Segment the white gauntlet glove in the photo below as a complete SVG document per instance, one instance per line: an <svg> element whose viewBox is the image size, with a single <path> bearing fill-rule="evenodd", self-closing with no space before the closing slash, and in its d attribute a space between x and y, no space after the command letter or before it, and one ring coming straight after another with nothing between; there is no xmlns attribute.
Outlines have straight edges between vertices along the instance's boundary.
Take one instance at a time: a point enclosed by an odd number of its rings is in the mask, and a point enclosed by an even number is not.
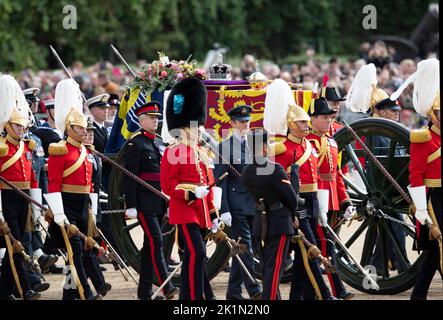
<svg viewBox="0 0 443 320"><path fill-rule="evenodd" d="M128 208L130 209L126 209L126 215L127 217L132 219L137 218L138 215L137 210L136 208Z"/></svg>
<svg viewBox="0 0 443 320"><path fill-rule="evenodd" d="M194 192L196 197L197 198L202 199L209 194L209 189L207 187L203 186L197 186Z"/></svg>
<svg viewBox="0 0 443 320"><path fill-rule="evenodd" d="M230 227L232 224L232 217L230 212L226 212L222 214L221 213L220 219L226 226Z"/></svg>
<svg viewBox="0 0 443 320"><path fill-rule="evenodd" d="M218 218L216 218L212 220L212 224L211 231L212 233L216 233L217 231L220 227L222 223Z"/></svg>
<svg viewBox="0 0 443 320"><path fill-rule="evenodd" d="M417 209L415 214L415 218L423 225L430 224L432 225L433 224L432 220L429 215L427 210L425 209L424 211L423 209L419 210Z"/></svg>
<svg viewBox="0 0 443 320"><path fill-rule="evenodd" d="M408 186L408 190L410 194L414 204L416 208L415 218L423 225L426 225L427 223L432 224L432 220L429 215L428 212L427 207L426 188L425 186L413 187Z"/></svg>
<svg viewBox="0 0 443 320"><path fill-rule="evenodd" d="M319 207L319 211L318 224L324 228L327 224L327 214L329 206L329 190L322 189L318 189L320 190L317 190L317 195Z"/></svg>
<svg viewBox="0 0 443 320"><path fill-rule="evenodd" d="M40 188L34 188L30 189L30 197L34 200L39 203L42 203L42 192ZM33 218L34 225L35 223L36 225L38 220L42 214L42 212L40 208L35 204L31 202L31 206Z"/></svg>
<svg viewBox="0 0 443 320"><path fill-rule="evenodd" d="M343 218L344 217L346 221L348 221L353 218L356 214L356 210L354 206L351 205L347 207L344 213L344 214Z"/></svg>

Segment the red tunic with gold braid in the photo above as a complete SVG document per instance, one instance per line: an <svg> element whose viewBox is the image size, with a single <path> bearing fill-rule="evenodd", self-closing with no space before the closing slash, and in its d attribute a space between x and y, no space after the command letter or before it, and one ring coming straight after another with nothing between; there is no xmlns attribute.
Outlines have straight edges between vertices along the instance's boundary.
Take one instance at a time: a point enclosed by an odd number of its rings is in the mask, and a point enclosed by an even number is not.
<svg viewBox="0 0 443 320"><path fill-rule="evenodd" d="M330 127L330 129L328 133L326 134L330 137L332 137L337 131L343 127L344 126L340 123L336 121L333 121Z"/></svg>
<svg viewBox="0 0 443 320"><path fill-rule="evenodd" d="M312 145L316 150L318 154L318 188L329 190L330 195L329 208L330 211L337 211L341 209L343 210L346 206L350 204L350 199L346 191L346 188L343 179L341 175L342 171L338 167L338 147L335 140L324 135L312 131L306 138L311 141Z"/></svg>
<svg viewBox="0 0 443 320"><path fill-rule="evenodd" d="M208 195L202 199L195 198L194 193L196 186L207 186L213 183L213 175L212 170L209 166L211 161L206 150L202 147L192 146L186 142L179 142L170 146L166 149L161 161L160 176L161 188L166 194L170 196L169 207L169 220L170 224L182 224L197 223L202 229L211 227L212 223L212 219L216 217L213 202L213 193L211 189Z"/></svg>
<svg viewBox="0 0 443 320"><path fill-rule="evenodd" d="M409 179L411 187L423 186L424 185L429 188L441 187L441 142L440 129L433 125L430 130L426 129L428 132L423 132L423 129L419 130L415 130L411 132L410 159L409 171L410 171ZM414 137L421 134L430 135L430 137L423 140L423 143Z"/></svg>
<svg viewBox="0 0 443 320"><path fill-rule="evenodd" d="M300 193L313 192L317 191L317 152L306 138L298 138L290 134L289 134L287 138L283 143L284 147L275 157L275 162L280 163L290 174L290 166L298 161L299 168L300 184ZM294 151L296 156L294 157Z"/></svg>
<svg viewBox="0 0 443 320"><path fill-rule="evenodd" d="M0 174L2 177L10 182L19 189L29 189L38 187L34 171L32 169L32 151L29 147L29 141L17 141L8 135L4 141L8 151L6 155L0 158ZM12 189L2 182L0 182L0 189Z"/></svg>
<svg viewBox="0 0 443 320"><path fill-rule="evenodd" d="M48 190L49 193L56 192L62 192L88 194L93 191L92 184L92 172L93 168L89 150L82 144L69 137L68 138L65 145L66 148L63 154L58 155L51 152L51 145L49 151L50 155L48 159L48 181L49 179Z"/></svg>
<svg viewBox="0 0 443 320"><path fill-rule="evenodd" d="M326 136L328 136L332 138L335 133L344 126L340 123L336 121L333 121L330 127L330 129ZM349 169L347 165L343 165L345 166L341 167L341 158L342 154L340 151L338 158L339 166L341 169L343 173L343 174L348 175L349 171Z"/></svg>

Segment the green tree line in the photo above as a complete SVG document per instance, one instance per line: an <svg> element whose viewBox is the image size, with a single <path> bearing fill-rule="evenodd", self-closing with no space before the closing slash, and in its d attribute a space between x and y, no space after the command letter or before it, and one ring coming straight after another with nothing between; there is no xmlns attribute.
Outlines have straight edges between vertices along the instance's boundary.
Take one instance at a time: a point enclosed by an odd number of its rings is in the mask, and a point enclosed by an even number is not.
<svg viewBox="0 0 443 320"><path fill-rule="evenodd" d="M275 0L127 0L123 1L101 0L0 0L0 71L20 70L27 67L38 69L57 66L48 49L51 43L59 52L67 64L77 59L87 64L112 57L108 44L113 43L132 61L136 58L155 59L157 51L163 51L173 58L185 58L190 54L199 61L203 60L207 51L215 41L229 48L228 56L238 56L249 52L262 59L278 60L301 52L309 45L313 45L326 54L351 54L356 52L360 43L377 34L396 35L408 38L425 13L431 1L413 0L373 0L369 1L349 0ZM377 11L377 30L364 30L362 26L363 14L362 9L367 4L373 5ZM74 5L77 12L77 30L66 30L62 26L67 14L62 13L65 5Z"/></svg>

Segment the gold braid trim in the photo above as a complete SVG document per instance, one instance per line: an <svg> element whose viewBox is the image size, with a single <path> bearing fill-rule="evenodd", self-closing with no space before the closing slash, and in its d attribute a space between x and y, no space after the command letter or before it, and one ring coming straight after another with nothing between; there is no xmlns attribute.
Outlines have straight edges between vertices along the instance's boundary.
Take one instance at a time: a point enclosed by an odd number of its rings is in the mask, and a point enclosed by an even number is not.
<svg viewBox="0 0 443 320"><path fill-rule="evenodd" d="M410 136L410 142L413 143L424 143L430 141L432 137L429 129L425 127L426 128L416 129L411 131Z"/></svg>

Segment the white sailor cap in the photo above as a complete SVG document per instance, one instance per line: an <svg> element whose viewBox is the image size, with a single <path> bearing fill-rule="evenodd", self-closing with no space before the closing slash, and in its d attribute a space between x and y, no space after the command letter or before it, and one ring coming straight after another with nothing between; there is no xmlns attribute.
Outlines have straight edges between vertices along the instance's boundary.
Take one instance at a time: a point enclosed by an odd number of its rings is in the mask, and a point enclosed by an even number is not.
<svg viewBox="0 0 443 320"><path fill-rule="evenodd" d="M87 108L88 107L90 109L94 107L110 107L109 102L108 104L109 94L102 94L97 96L96 96L87 100L85 104Z"/></svg>
<svg viewBox="0 0 443 320"><path fill-rule="evenodd" d="M53 108L54 108L55 102L55 100L53 99L48 100L44 101L44 102L46 109Z"/></svg>
<svg viewBox="0 0 443 320"><path fill-rule="evenodd" d="M30 88L23 90L23 94L24 94L26 99L31 101L32 102L39 102L40 100L38 97L39 92L40 94L40 90L41 89L33 87L35 88Z"/></svg>

